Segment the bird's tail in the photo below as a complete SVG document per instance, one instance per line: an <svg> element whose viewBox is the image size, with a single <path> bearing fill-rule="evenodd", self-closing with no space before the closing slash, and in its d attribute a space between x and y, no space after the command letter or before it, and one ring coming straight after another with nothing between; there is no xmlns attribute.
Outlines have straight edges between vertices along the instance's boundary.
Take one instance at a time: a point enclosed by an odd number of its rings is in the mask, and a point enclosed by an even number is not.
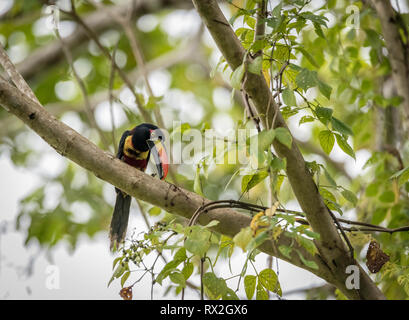
<svg viewBox="0 0 409 320"><path fill-rule="evenodd" d="M114 210L111 222L110 229L110 246L111 250L117 250L120 243L124 240L127 228L130 208L131 200L131 196L127 195L123 193L119 190L117 190L117 196Z"/></svg>

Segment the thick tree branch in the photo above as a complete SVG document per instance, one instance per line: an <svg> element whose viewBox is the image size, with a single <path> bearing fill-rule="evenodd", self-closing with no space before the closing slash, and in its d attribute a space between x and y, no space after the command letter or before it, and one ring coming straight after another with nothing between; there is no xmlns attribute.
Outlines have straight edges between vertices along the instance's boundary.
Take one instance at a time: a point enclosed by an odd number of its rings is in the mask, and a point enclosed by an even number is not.
<svg viewBox="0 0 409 320"><path fill-rule="evenodd" d="M0 78L0 105L19 118L28 126L38 134L61 155L71 160L92 173L138 199L162 208L171 213L190 219L197 209L210 201L194 193L163 181L154 178L125 164L110 153L102 151L98 147L50 114L39 104L22 95L19 90ZM311 272L329 282L339 287L341 285L319 254L313 256L290 237L283 234L275 241L267 241L258 248L264 252L286 261ZM213 230L233 238L242 228L250 225L251 217L228 208L210 210L198 219L198 223L205 225L214 219L220 222ZM290 259L280 253L277 249L280 245L290 246L294 249ZM317 264L318 269L313 269L304 265L297 252L301 253L305 259L313 261Z"/></svg>
<svg viewBox="0 0 409 320"><path fill-rule="evenodd" d="M388 50L388 54L392 68L392 73L398 95L403 98L402 106L403 106L406 123L409 119L409 63L408 44L403 42L400 29L398 13L395 12L389 0L371 0L370 3L375 9L380 20L385 43Z"/></svg>
<svg viewBox="0 0 409 320"><path fill-rule="evenodd" d="M315 232L319 233L321 237L318 246L321 256L330 269L336 281L335 285L347 296L352 299L384 299L384 296L364 271L360 268L360 290L347 290L345 283L348 274L344 273L348 265L359 265L356 261L350 258L348 251L339 234L326 206L306 165L302 155L294 141L290 150L275 140L274 147L278 155L287 160L287 175L295 195L310 224ZM239 40L218 6L216 0L192 0L195 6L221 52L233 71L242 64L246 53ZM243 86L245 90L254 103L261 118L264 128L273 123L274 127L288 128L279 110L263 77L247 72L245 76L246 81Z"/></svg>
<svg viewBox="0 0 409 320"><path fill-rule="evenodd" d="M39 102L37 98L30 87L28 85L25 80L17 70L12 62L9 58L6 52L2 46L0 44L0 64L4 69L13 83L22 93L26 95L33 100L37 102Z"/></svg>

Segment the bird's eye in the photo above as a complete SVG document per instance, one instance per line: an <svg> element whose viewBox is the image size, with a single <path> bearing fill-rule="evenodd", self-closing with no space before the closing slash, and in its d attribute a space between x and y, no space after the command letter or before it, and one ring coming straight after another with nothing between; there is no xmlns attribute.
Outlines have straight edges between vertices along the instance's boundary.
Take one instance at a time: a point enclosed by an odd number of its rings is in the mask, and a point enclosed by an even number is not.
<svg viewBox="0 0 409 320"><path fill-rule="evenodd" d="M157 140L164 141L164 137L162 133L163 132L159 132L161 131L157 129L157 131L151 131L150 140L154 140L153 141Z"/></svg>

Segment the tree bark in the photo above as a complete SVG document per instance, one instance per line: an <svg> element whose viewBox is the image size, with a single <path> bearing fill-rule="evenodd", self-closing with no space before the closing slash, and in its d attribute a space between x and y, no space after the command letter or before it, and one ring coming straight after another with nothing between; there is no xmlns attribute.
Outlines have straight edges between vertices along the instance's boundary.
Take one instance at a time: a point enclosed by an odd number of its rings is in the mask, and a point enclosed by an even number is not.
<svg viewBox="0 0 409 320"><path fill-rule="evenodd" d="M350 265L360 266L355 260L351 258L347 249L339 234L313 179L305 164L302 154L293 139L293 143L290 149L276 141L272 144L279 156L287 159L287 175L295 195L313 230L320 234L320 240L316 243L321 257L331 271L336 281L335 285L350 299L385 299L384 295L365 272L360 267L360 289L347 290L345 282L348 276L345 269ZM227 62L233 71L242 64L246 52L215 0L192 0L202 19ZM244 89L253 101L261 118L262 123L264 127L270 127L272 123L274 128L281 127L288 128L272 96L263 76L247 72L244 77L245 81L243 85Z"/></svg>
<svg viewBox="0 0 409 320"><path fill-rule="evenodd" d="M406 128L409 126L409 57L408 52L409 48L408 45L403 42L400 32L398 15L393 8L389 0L371 0L370 3L376 11L381 23L385 43L388 50L388 54L392 69L392 75L394 80L398 95L403 98L402 106L405 119L404 123Z"/></svg>
<svg viewBox="0 0 409 320"><path fill-rule="evenodd" d="M100 149L94 144L57 119L38 103L21 94L19 90L0 78L0 105L8 111L16 116L35 132L61 155L71 160L98 177L138 199L159 207L173 214L190 219L197 209L210 201L200 195L152 177L124 163L111 154ZM260 250L311 272L331 283L337 283L331 271L323 261L319 255L312 256L306 249L294 242L292 238L282 234L277 241L268 240L259 247ZM213 220L220 221L218 225L212 228L215 231L233 238L242 228L249 226L251 218L232 209L215 209L201 215L198 222L204 226ZM282 254L276 249L281 245L290 246L294 249L290 259ZM296 251L303 255L305 259L313 261L317 264L318 269L310 268L304 265Z"/></svg>

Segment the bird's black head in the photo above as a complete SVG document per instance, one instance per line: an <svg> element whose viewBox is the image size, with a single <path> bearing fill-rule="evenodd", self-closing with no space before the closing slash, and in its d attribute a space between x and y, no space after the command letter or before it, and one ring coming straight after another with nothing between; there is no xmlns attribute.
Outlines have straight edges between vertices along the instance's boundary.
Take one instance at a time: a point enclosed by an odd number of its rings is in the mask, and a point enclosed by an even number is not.
<svg viewBox="0 0 409 320"><path fill-rule="evenodd" d="M161 132L157 126L147 123L143 123L143 124L136 126L132 131L132 145L138 150L142 152L148 151L149 147L146 140L150 140L152 137L152 132L159 133L161 136ZM162 133L161 141L165 139Z"/></svg>

